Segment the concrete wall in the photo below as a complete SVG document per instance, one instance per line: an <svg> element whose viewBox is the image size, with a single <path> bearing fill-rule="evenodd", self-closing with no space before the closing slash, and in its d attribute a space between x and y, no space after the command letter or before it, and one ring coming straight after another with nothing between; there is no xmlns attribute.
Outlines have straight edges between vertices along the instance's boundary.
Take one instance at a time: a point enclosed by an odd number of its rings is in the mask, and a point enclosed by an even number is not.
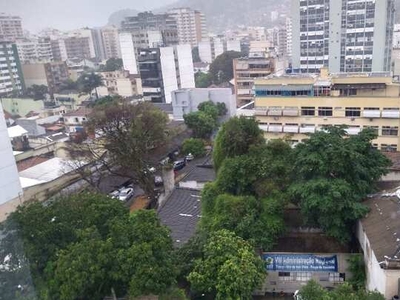
<svg viewBox="0 0 400 300"><path fill-rule="evenodd" d="M172 101L171 92L178 89L177 77L177 73L175 61L174 48L172 47L165 47L160 49L160 56L162 75L163 84L165 99L165 103L171 103Z"/></svg>
<svg viewBox="0 0 400 300"><path fill-rule="evenodd" d="M27 88L31 87L33 85L44 85L49 86L45 69L45 64L39 63L41 64L26 64L22 65L22 70L26 87Z"/></svg>
<svg viewBox="0 0 400 300"><path fill-rule="evenodd" d="M45 109L44 108L44 102L41 100L37 100L21 98L0 98L0 101L2 105L4 110L5 110L11 114L17 114L21 116L22 117L26 116L30 111L40 112Z"/></svg>
<svg viewBox="0 0 400 300"><path fill-rule="evenodd" d="M201 41L203 42L199 42L198 46L199 50L199 56L201 61L207 63L211 63L213 60L210 41Z"/></svg>
<svg viewBox="0 0 400 300"><path fill-rule="evenodd" d="M175 47L175 51L178 62L179 76L180 74L178 85L179 88L195 88L194 68L193 63L192 54L190 45L179 45Z"/></svg>
<svg viewBox="0 0 400 300"><path fill-rule="evenodd" d="M125 70L129 71L130 74L138 74L138 70L134 45L132 35L133 34L129 33L124 32L126 33L121 33L119 34L119 38L121 53L123 64Z"/></svg>

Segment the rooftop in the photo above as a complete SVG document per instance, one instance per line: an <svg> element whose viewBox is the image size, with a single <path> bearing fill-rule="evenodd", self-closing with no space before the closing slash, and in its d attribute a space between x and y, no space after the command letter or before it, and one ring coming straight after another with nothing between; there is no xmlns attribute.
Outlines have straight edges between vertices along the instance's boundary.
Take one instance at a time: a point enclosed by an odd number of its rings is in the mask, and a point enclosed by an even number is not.
<svg viewBox="0 0 400 300"><path fill-rule="evenodd" d="M13 138L18 137L25 135L29 134L28 133L24 128L19 125L14 125L16 126L9 127L7 128L8 132L8 134L9 138Z"/></svg>
<svg viewBox="0 0 400 300"><path fill-rule="evenodd" d="M87 107L82 107L84 106L80 107L76 110L71 112L69 112L63 115L63 117L67 117L71 116L74 117L78 116L84 117L88 115L92 112L92 109Z"/></svg>
<svg viewBox="0 0 400 300"><path fill-rule="evenodd" d="M400 198L397 196L400 192L397 188L371 196L363 203L368 206L370 210L366 217L361 220L361 223L370 243L371 248L374 252L378 262L383 261L386 259L395 259L400 258Z"/></svg>
<svg viewBox="0 0 400 300"><path fill-rule="evenodd" d="M187 242L195 233L197 224L200 218L200 191L186 189L176 188L172 193L163 206L159 209L158 214L162 223L171 229L171 235L175 245L178 246Z"/></svg>

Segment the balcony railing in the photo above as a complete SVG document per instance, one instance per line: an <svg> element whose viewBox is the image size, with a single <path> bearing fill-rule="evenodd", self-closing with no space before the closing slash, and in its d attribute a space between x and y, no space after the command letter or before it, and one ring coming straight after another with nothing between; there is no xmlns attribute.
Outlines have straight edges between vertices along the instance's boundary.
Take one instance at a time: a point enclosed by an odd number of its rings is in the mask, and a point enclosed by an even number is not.
<svg viewBox="0 0 400 300"><path fill-rule="evenodd" d="M356 135L360 133L361 132L361 128L357 127L351 127L344 130L346 131L348 135Z"/></svg>
<svg viewBox="0 0 400 300"><path fill-rule="evenodd" d="M315 133L316 129L315 126L308 126L304 127L300 127L300 133Z"/></svg>
<svg viewBox="0 0 400 300"><path fill-rule="evenodd" d="M382 118L392 118L396 119L400 118L400 111L398 110L383 110L382 114Z"/></svg>
<svg viewBox="0 0 400 300"><path fill-rule="evenodd" d="M283 126L281 125L269 125L268 128L268 132L279 133L281 133L283 128Z"/></svg>
<svg viewBox="0 0 400 300"><path fill-rule="evenodd" d="M268 116L282 116L282 109L276 109L272 108L268 110Z"/></svg>
<svg viewBox="0 0 400 300"><path fill-rule="evenodd" d="M283 132L288 133L298 133L299 131L299 126L294 126L288 125L290 126L284 126L283 128Z"/></svg>
<svg viewBox="0 0 400 300"><path fill-rule="evenodd" d="M363 117L368 118L380 118L381 115L380 110L364 110L363 113Z"/></svg>
<svg viewBox="0 0 400 300"><path fill-rule="evenodd" d="M261 125L260 123L259 128L264 131L268 131L268 125Z"/></svg>
<svg viewBox="0 0 400 300"><path fill-rule="evenodd" d="M298 116L298 109L283 109L283 116Z"/></svg>

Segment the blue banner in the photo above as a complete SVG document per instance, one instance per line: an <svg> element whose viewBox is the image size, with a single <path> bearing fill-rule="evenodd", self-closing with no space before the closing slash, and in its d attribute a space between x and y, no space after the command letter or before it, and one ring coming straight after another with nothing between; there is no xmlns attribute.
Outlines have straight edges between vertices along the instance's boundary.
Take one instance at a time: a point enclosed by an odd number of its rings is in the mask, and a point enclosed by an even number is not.
<svg viewBox="0 0 400 300"><path fill-rule="evenodd" d="M288 271L311 272L337 272L338 270L337 255L329 256L319 256L311 254L284 254L264 253L263 258L267 263L267 270L274 271Z"/></svg>

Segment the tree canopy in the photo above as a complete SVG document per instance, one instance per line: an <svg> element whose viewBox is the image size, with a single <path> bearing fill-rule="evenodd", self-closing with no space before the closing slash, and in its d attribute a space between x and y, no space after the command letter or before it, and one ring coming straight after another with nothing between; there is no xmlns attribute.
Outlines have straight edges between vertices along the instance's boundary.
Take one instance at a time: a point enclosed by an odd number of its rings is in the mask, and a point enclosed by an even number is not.
<svg viewBox="0 0 400 300"><path fill-rule="evenodd" d="M101 71L107 72L111 72L124 69L123 68L123 60L119 58L111 58L106 61L106 65L105 66L101 68Z"/></svg>
<svg viewBox="0 0 400 300"><path fill-rule="evenodd" d="M87 74L85 73L80 76L77 81L77 85L80 92L86 94L90 95L94 89L96 92L96 96L97 100L98 98L97 88L104 85L102 78L98 75L92 72L92 73Z"/></svg>
<svg viewBox="0 0 400 300"><path fill-rule="evenodd" d="M44 100L49 92L48 87L45 85L37 85L35 84L30 87L26 89L26 96L31 97L35 100Z"/></svg>
<svg viewBox="0 0 400 300"><path fill-rule="evenodd" d="M191 154L195 157L201 157L205 155L206 154L204 141L201 139L190 138L185 140L182 145L182 152L187 155L187 154Z"/></svg>
<svg viewBox="0 0 400 300"><path fill-rule="evenodd" d="M108 295L123 296L127 294L132 296L167 293L174 286L176 275L172 245L169 230L161 225L154 211L140 211L130 216L128 211L120 201L96 194L81 194L54 201L46 205L36 203L21 207L9 217L4 228L5 238L1 240L0 258L11 257L9 275L22 268L29 268L32 274L34 286L41 298L50 299L102 299ZM13 282L6 282L1 289L10 294L17 289ZM165 276L166 272L172 276Z"/></svg>
<svg viewBox="0 0 400 300"><path fill-rule="evenodd" d="M254 251L251 245L247 242L233 233L227 230L223 230L215 232L211 235L204 248L204 256L196 261L193 271L189 274L188 278L194 290L214 295L216 300L222 300L251 299L253 290L259 286L263 281L266 275L266 269L263 261Z"/></svg>
<svg viewBox="0 0 400 300"><path fill-rule="evenodd" d="M196 74L195 72L195 84L196 88L208 88L211 84L212 86L212 79L210 74L208 73L197 72Z"/></svg>
<svg viewBox="0 0 400 300"><path fill-rule="evenodd" d="M221 166L225 158L233 157L241 155L247 154L252 146L256 146L265 144L265 141L262 130L260 129L256 120L243 117L234 117L225 122L220 129L214 143L213 158L215 167L218 170Z"/></svg>
<svg viewBox="0 0 400 300"><path fill-rule="evenodd" d="M198 112L194 112L184 115L184 119L185 123L193 132L193 137L205 139L210 137L213 132L217 127L217 123L216 119L214 119L212 115L210 115L205 112L201 111L196 111Z"/></svg>
<svg viewBox="0 0 400 300"><path fill-rule="evenodd" d="M215 60L211 63L209 72L211 76L212 80L214 84L220 84L224 82L228 82L234 77L233 64L233 59L241 57L243 53L232 51L227 51L215 58Z"/></svg>
<svg viewBox="0 0 400 300"><path fill-rule="evenodd" d="M389 160L377 150L373 148L371 142L376 136L372 130L367 129L354 136L347 136L345 129L338 127L327 127L324 131L320 131L310 136L310 138L297 146L295 152L294 174L296 175L296 182L291 189L293 199L298 203L305 218L308 223L320 226L327 234L334 237L343 242L349 240L351 228L355 221L361 218L368 212L368 208L361 201L370 193L374 191L376 181L387 172Z"/></svg>

